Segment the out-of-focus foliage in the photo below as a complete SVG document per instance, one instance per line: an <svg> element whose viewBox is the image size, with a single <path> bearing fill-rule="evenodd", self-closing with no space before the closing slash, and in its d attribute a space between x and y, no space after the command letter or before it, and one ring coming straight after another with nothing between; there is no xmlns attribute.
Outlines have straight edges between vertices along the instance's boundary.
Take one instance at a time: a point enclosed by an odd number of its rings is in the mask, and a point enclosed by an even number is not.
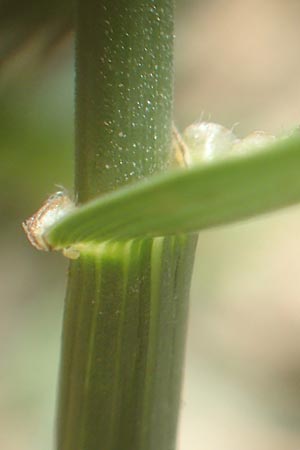
<svg viewBox="0 0 300 450"><path fill-rule="evenodd" d="M73 131L73 71L70 63L63 66L56 65L57 70L41 71L38 76L26 74L6 85L1 84L0 95L0 242L1 249L0 274L0 356L0 448L16 450L25 449L50 449L56 393L56 379L58 363L64 288L65 260L56 256L34 252L24 236L21 224L47 196L57 190L57 184L71 190L72 185Z"/></svg>
<svg viewBox="0 0 300 450"><path fill-rule="evenodd" d="M33 39L38 38L42 42L41 49L43 52L47 52L57 45L64 35L71 29L73 20L73 0L55 0L51 1L41 0L0 0L0 66L11 56L30 45Z"/></svg>
<svg viewBox="0 0 300 450"><path fill-rule="evenodd" d="M49 75L38 80L34 79L30 82L18 86L14 84L0 94L0 184L2 191L0 198L0 206L2 213L2 221L10 220L19 213L27 214L29 205L33 202L39 202L45 197L45 193L51 193L56 190L55 184L62 184L69 188L71 187L72 150L73 142L72 133L73 127L72 106L73 84L70 80L70 70L59 71L56 77Z"/></svg>

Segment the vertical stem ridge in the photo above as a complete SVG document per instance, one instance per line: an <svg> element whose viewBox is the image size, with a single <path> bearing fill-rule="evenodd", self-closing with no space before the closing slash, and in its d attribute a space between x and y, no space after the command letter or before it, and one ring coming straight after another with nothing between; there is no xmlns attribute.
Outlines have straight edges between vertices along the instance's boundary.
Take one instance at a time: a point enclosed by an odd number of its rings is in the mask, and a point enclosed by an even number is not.
<svg viewBox="0 0 300 450"><path fill-rule="evenodd" d="M116 416L110 423L111 428L110 435L110 446L113 448L115 437L118 431L119 418L120 414L120 391L117 386L122 383L122 345L124 337L124 329L126 325L126 316L127 300L126 296L129 283L130 282L129 277L130 266L132 261L131 255L135 253L130 250L135 246L141 244L134 241L130 241L124 245L123 269L124 277L122 299L119 314L119 323L117 332L116 363L113 378L112 407L113 412Z"/></svg>
<svg viewBox="0 0 300 450"><path fill-rule="evenodd" d="M165 244L165 238L158 238L153 241L151 260L151 268L152 266L150 282L150 297L151 313L149 317L149 325L148 344L145 373L146 377L145 379L144 396L142 411L143 419L143 426L142 435L148 433L150 422L146 419L151 416L151 400L150 393L153 392L153 385L154 379L153 374L155 371L157 352L157 340L158 338L157 331L159 324L160 301L165 300L160 297L160 286L162 270L163 269L162 265L163 263L162 256Z"/></svg>
<svg viewBox="0 0 300 450"><path fill-rule="evenodd" d="M88 409L88 394L90 389L91 377L91 370L94 359L95 345L95 337L97 326L97 320L98 312L100 308L101 296L96 295L91 302L91 306L92 310L93 310L89 328L89 334L87 338L87 342L86 367L84 376L83 387L83 396L81 412L81 424L79 438L79 442L83 443L78 447L83 448L85 439L84 432L86 428L87 422L89 420ZM97 278L95 278L95 292L101 292L102 272L102 260L96 257L93 262L95 266L95 274L97 274ZM101 250L105 252L105 244L101 245Z"/></svg>

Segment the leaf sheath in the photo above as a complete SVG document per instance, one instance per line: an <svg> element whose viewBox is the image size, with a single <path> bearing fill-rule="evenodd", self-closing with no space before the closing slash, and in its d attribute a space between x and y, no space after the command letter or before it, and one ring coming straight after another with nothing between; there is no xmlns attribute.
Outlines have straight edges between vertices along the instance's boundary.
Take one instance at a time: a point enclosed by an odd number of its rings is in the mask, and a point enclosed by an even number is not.
<svg viewBox="0 0 300 450"><path fill-rule="evenodd" d="M125 243L111 242L99 246L97 254L85 254L72 264L65 311L60 394L60 406L58 420L58 448L63 450L102 449L118 450L122 449L139 450L174 449L175 443L184 349L188 294L196 237L172 237L130 241Z"/></svg>

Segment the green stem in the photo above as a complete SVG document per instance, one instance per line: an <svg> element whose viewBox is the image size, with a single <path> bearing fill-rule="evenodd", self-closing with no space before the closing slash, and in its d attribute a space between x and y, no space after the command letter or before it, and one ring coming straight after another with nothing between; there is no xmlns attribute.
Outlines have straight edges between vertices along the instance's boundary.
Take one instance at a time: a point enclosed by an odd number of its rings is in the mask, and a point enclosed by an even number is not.
<svg viewBox="0 0 300 450"><path fill-rule="evenodd" d="M174 237L136 240L124 242L109 241L101 245L90 246L77 261L71 262L64 319L57 427L57 450L173 450L175 445L186 323L187 302L196 237L178 236ZM173 0L78 0L76 63L76 196L79 202L84 202L98 195L166 169L170 162L173 83Z"/></svg>
<svg viewBox="0 0 300 450"><path fill-rule="evenodd" d="M76 188L79 200L83 202L99 194L140 179L157 172L165 170L170 158L173 90L173 0L78 0L78 21L76 52L76 139L77 143L76 172Z"/></svg>

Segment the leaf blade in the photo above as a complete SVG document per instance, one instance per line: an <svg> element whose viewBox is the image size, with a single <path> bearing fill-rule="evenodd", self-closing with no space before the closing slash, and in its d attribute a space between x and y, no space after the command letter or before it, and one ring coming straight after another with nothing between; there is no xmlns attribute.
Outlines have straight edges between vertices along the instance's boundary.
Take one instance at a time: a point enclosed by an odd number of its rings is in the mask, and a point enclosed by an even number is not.
<svg viewBox="0 0 300 450"><path fill-rule="evenodd" d="M231 158L213 163L200 165L189 169L173 171L160 176L156 176L142 182L106 195L77 208L49 230L46 236L48 242L56 248L60 248L79 243L101 242L111 239L128 239L137 237L158 236L181 233L195 232L204 229L234 222L300 202L300 139L298 136L282 140L260 152L237 158Z"/></svg>

